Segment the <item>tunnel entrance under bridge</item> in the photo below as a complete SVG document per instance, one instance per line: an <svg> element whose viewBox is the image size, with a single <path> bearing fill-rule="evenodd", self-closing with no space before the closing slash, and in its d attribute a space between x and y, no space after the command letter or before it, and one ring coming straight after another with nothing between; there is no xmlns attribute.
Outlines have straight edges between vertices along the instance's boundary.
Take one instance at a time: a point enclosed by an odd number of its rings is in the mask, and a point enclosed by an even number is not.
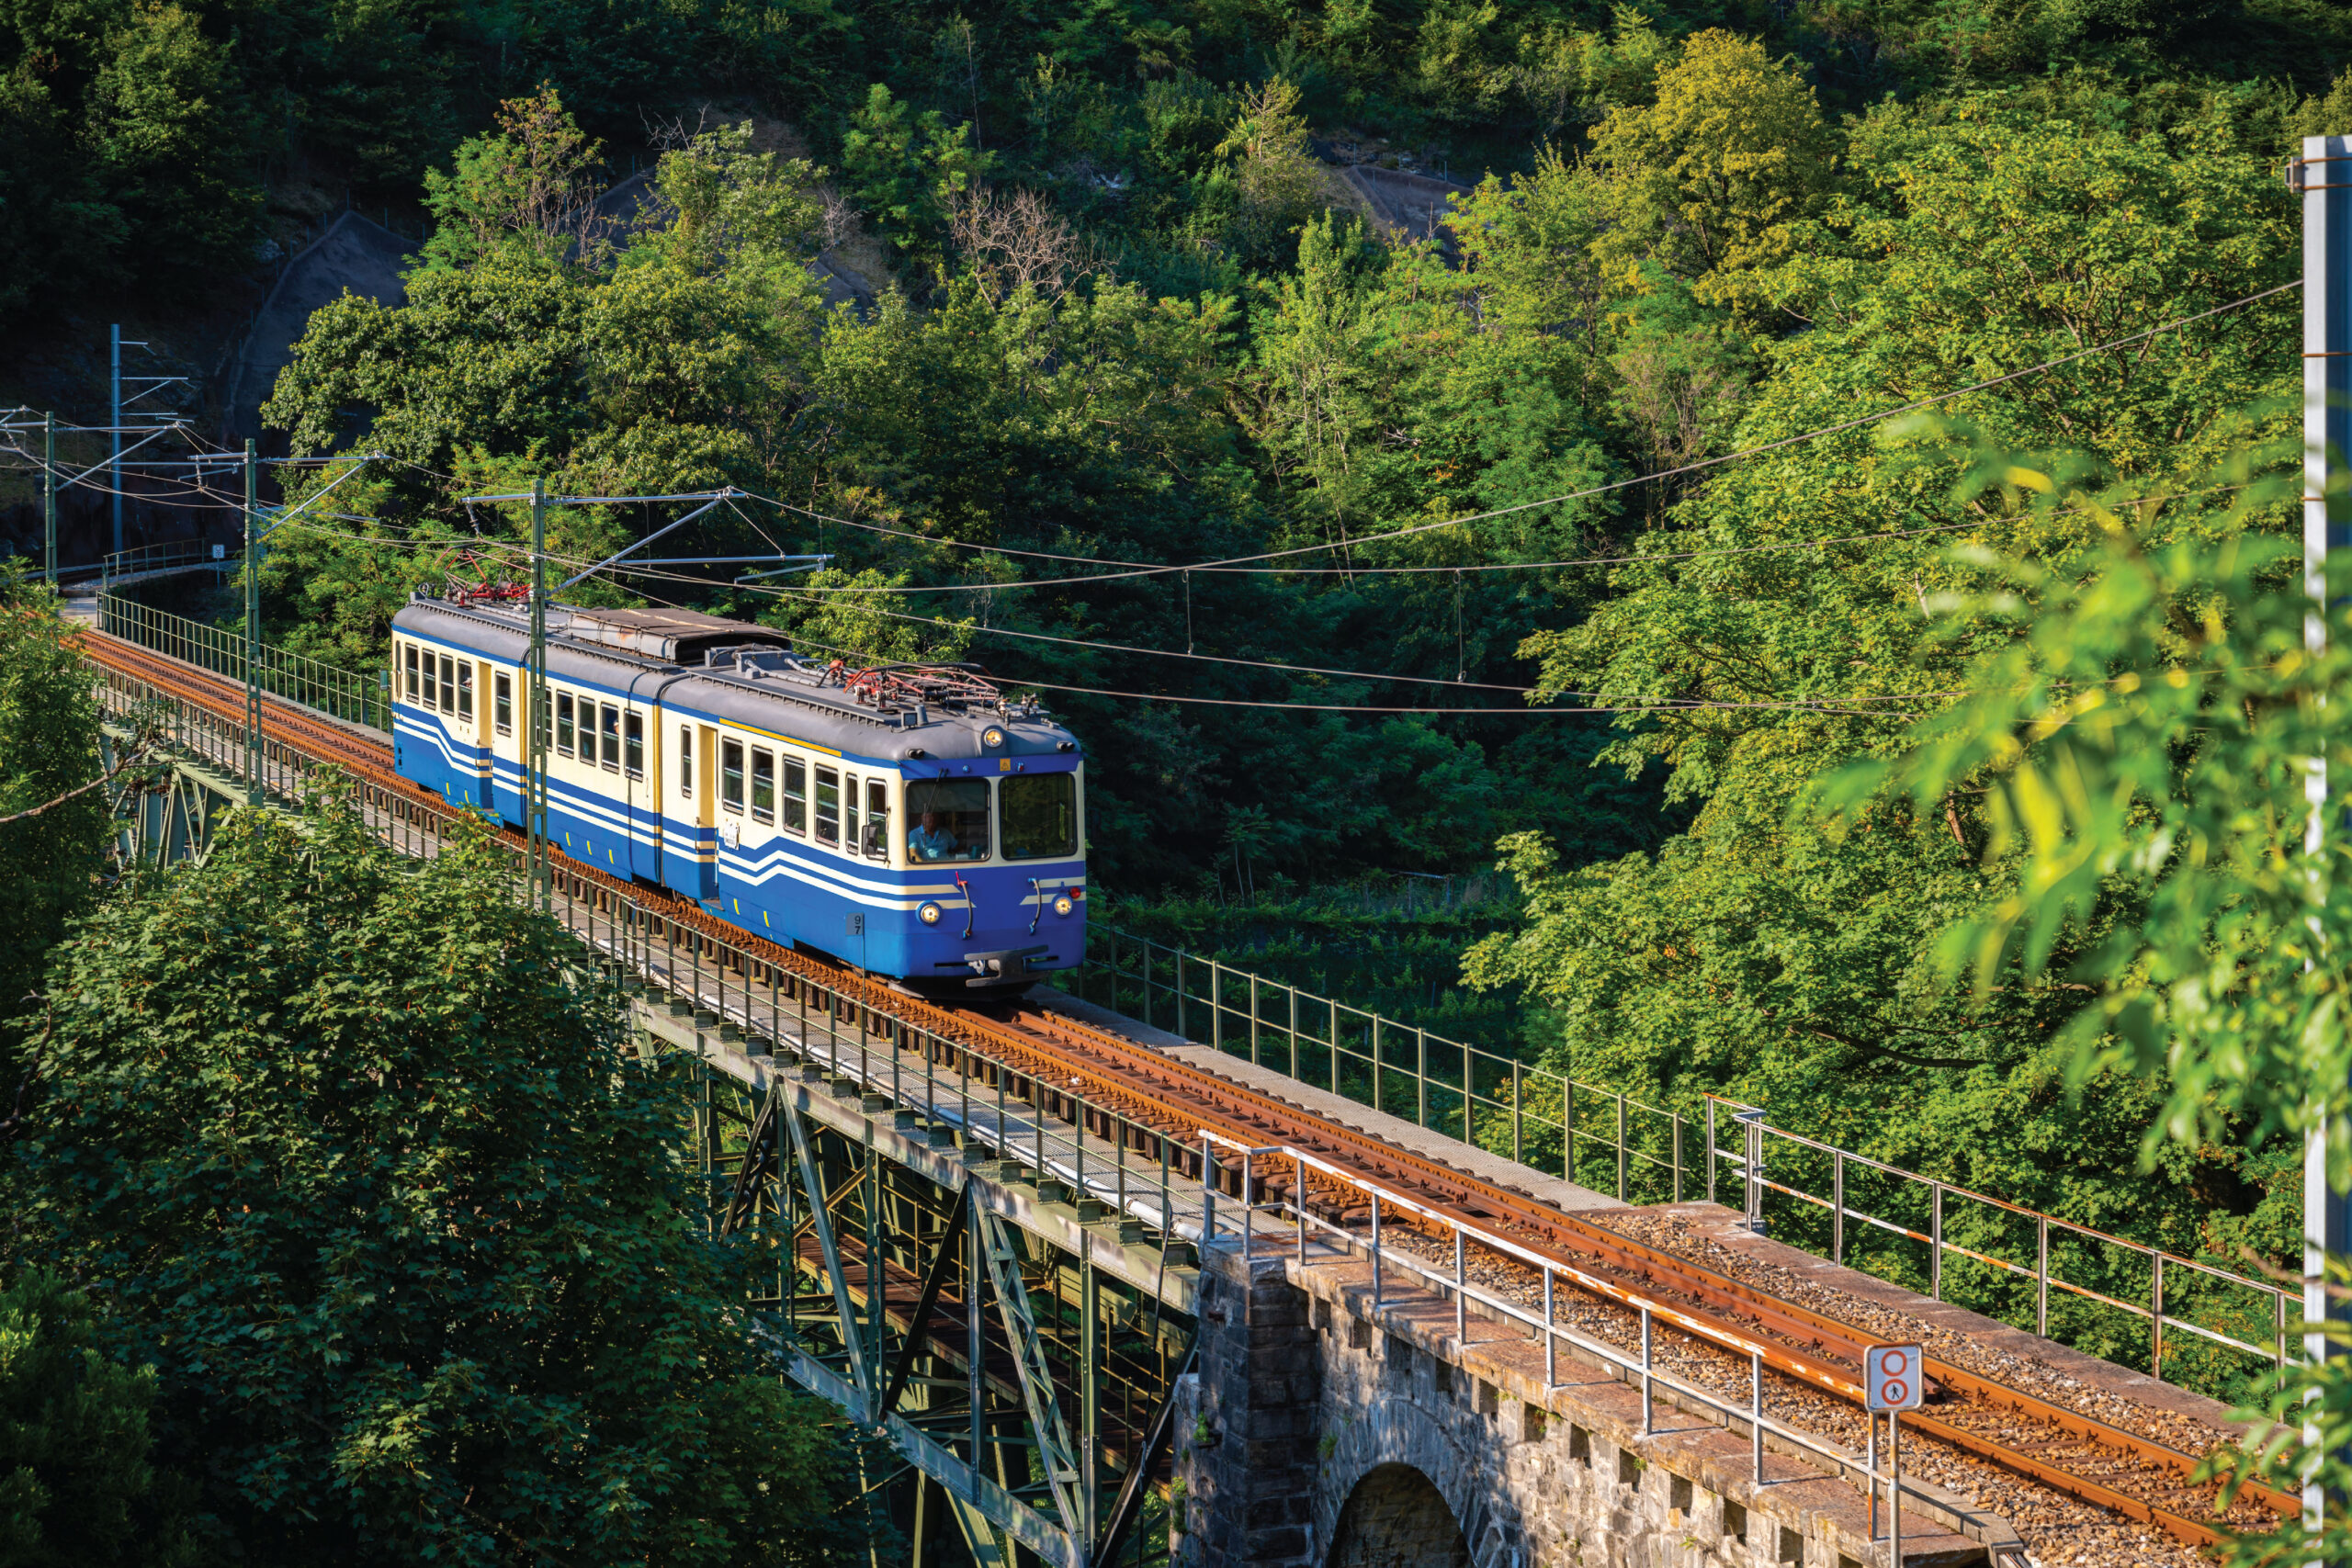
<svg viewBox="0 0 2352 1568"><path fill-rule="evenodd" d="M1329 1568L1470 1568L1470 1552L1454 1513L1428 1475L1409 1464L1391 1463L1375 1466L1356 1483L1342 1507L1327 1562Z"/></svg>

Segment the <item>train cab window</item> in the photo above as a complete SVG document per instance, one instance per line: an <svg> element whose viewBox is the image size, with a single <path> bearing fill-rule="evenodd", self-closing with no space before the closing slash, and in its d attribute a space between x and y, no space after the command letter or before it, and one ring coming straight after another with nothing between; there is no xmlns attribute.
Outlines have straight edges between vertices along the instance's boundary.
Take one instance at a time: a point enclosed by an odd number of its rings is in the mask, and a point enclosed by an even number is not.
<svg viewBox="0 0 2352 1568"><path fill-rule="evenodd" d="M513 732L513 683L511 674L501 671L493 675L493 717L497 733L510 736Z"/></svg>
<svg viewBox="0 0 2352 1568"><path fill-rule="evenodd" d="M407 699L413 703L420 702L419 652L416 644L411 643L406 646L404 654L405 689Z"/></svg>
<svg viewBox="0 0 2352 1568"><path fill-rule="evenodd" d="M783 762L783 799L784 827L792 833L805 835L808 830L807 773L805 762L786 755Z"/></svg>
<svg viewBox="0 0 2352 1568"><path fill-rule="evenodd" d="M869 779L866 787L866 807L864 833L859 847L867 858L888 860L889 852L888 787L883 779Z"/></svg>
<svg viewBox="0 0 2352 1568"><path fill-rule="evenodd" d="M836 770L820 766L816 769L815 836L819 841L839 847L841 828L841 793L840 775Z"/></svg>
<svg viewBox="0 0 2352 1568"><path fill-rule="evenodd" d="M679 730L679 793L682 798L692 798L695 791L693 739L693 726L682 725Z"/></svg>
<svg viewBox="0 0 2352 1568"><path fill-rule="evenodd" d="M1002 781L1001 795L1001 835L1004 857L1011 860L1069 857L1077 854L1077 782L1074 773L1055 773L1012 777Z"/></svg>
<svg viewBox="0 0 2352 1568"><path fill-rule="evenodd" d="M751 813L755 820L765 823L775 821L775 756L769 750L754 748L751 753Z"/></svg>
<svg viewBox="0 0 2352 1568"><path fill-rule="evenodd" d="M560 756L571 757L574 755L576 738L573 697L569 694L558 695L555 700L556 731L556 748Z"/></svg>
<svg viewBox="0 0 2352 1568"><path fill-rule="evenodd" d="M456 712L456 662L451 657L444 656L439 659L439 707L444 714L451 714Z"/></svg>
<svg viewBox="0 0 2352 1568"><path fill-rule="evenodd" d="M642 714L631 712L624 716L624 760L628 777L640 780L644 778L644 726Z"/></svg>
<svg viewBox="0 0 2352 1568"><path fill-rule="evenodd" d="M744 804L744 747L741 742L731 739L723 739L720 744L720 794L722 805L729 811L741 813Z"/></svg>
<svg viewBox="0 0 2352 1568"><path fill-rule="evenodd" d="M473 662L469 659L458 661L457 669L458 715L462 719L470 721L474 716L473 685Z"/></svg>
<svg viewBox="0 0 2352 1568"><path fill-rule="evenodd" d="M598 728L602 738L602 766L606 771L618 771L620 761L620 710L612 705L602 705Z"/></svg>
<svg viewBox="0 0 2352 1568"><path fill-rule="evenodd" d="M989 854L990 827L989 784L979 779L910 781L906 787L907 853L916 863L985 860Z"/></svg>

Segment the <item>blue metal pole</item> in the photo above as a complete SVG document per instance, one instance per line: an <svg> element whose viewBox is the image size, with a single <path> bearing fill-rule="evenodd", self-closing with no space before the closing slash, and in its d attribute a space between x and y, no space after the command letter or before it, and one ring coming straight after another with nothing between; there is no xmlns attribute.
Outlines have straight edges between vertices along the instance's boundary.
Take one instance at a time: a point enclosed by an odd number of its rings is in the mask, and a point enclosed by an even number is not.
<svg viewBox="0 0 2352 1568"><path fill-rule="evenodd" d="M124 547L122 479L120 462L122 446L121 390L121 349L120 326L119 322L110 326L111 366L110 438L111 445L112 535L111 551L119 554Z"/></svg>

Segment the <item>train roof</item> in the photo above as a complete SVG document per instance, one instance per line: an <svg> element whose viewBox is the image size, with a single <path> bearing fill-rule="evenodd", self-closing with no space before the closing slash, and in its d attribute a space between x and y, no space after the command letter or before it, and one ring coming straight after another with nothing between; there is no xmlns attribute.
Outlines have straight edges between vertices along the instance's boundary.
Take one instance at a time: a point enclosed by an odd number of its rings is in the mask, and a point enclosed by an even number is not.
<svg viewBox="0 0 2352 1568"><path fill-rule="evenodd" d="M793 653L788 636L772 628L684 610L598 608L551 604L548 611L548 664L550 676L669 705L858 756L894 761L949 762L1075 752L1075 739L1033 700L1010 699L975 666L888 666L860 670ZM419 593L393 616L395 630L471 649L517 665L526 661L529 637L528 608L511 603L463 603ZM1002 738L994 747L982 739L991 729Z"/></svg>

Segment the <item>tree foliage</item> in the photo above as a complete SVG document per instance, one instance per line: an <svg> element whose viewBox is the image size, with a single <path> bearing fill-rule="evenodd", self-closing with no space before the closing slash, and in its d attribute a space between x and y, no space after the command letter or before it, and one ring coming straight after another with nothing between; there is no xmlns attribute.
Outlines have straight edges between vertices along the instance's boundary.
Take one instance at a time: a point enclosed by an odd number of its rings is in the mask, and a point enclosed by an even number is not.
<svg viewBox="0 0 2352 1568"><path fill-rule="evenodd" d="M161 1568L192 1568L215 1557L191 1516L195 1487L183 1477L158 1470L152 1460L156 1378L152 1366L130 1371L108 1355L91 1301L50 1274L27 1269L0 1293L0 1562L10 1568L115 1568L151 1562Z"/></svg>
<svg viewBox="0 0 2352 1568"><path fill-rule="evenodd" d="M13 561L0 564L0 733L9 739L0 750L0 995L11 1018L38 985L48 953L73 918L89 906L98 874L108 821L104 791L87 788L101 773L97 708L87 668L71 649L53 592ZM0 1120L7 1117L24 1075L18 1038L13 1027L0 1026Z"/></svg>
<svg viewBox="0 0 2352 1568"><path fill-rule="evenodd" d="M843 1453L830 1416L779 1387L741 1324L744 1276L706 1234L700 1197L682 1159L676 1091L624 1052L613 1003L553 923L513 905L502 853L484 840L413 867L375 848L352 808L322 799L298 829L273 817L232 816L204 865L99 910L61 952L36 1022L43 1098L14 1149L18 1202L15 1259L106 1282L106 1333L123 1355L153 1369L159 1458L201 1477L204 1505L248 1554L270 1562L824 1561Z"/></svg>

